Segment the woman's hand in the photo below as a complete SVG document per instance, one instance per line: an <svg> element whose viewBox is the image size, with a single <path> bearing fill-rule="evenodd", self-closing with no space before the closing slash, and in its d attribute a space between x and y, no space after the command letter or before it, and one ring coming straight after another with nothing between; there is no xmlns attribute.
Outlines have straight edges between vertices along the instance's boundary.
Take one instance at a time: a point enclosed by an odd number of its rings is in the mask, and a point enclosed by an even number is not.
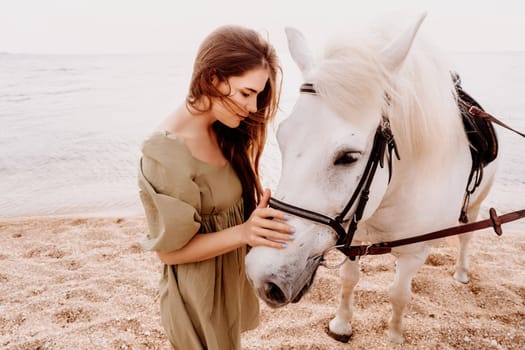
<svg viewBox="0 0 525 350"><path fill-rule="evenodd" d="M276 248L282 248L286 247L286 242L290 241L294 239L293 233L296 229L286 223L288 218L286 214L281 211L268 207L268 202L271 196L270 190L266 189L257 208L253 211L249 219L241 225L242 232L245 243L251 246L266 246Z"/></svg>

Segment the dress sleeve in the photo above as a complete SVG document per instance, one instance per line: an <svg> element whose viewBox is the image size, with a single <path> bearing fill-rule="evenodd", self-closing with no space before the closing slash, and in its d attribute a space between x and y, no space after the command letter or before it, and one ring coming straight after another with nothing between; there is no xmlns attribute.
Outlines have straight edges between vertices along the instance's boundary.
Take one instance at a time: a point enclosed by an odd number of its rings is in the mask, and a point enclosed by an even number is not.
<svg viewBox="0 0 525 350"><path fill-rule="evenodd" d="M182 248L199 231L201 223L200 210L200 194L199 187L183 169L174 169L144 155L140 160L138 182L140 196L144 209L149 231L146 238L142 243L143 249L164 252L170 252Z"/></svg>

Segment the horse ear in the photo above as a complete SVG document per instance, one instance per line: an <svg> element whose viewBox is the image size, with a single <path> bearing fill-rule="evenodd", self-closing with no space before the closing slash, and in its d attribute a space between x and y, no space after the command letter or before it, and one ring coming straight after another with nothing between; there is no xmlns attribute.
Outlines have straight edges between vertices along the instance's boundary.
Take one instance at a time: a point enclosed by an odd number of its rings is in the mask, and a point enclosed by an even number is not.
<svg viewBox="0 0 525 350"><path fill-rule="evenodd" d="M294 28L290 27L286 27L285 30L287 38L289 51L293 59L298 66L304 76L307 72L311 70L314 61L312 53L303 34L298 30Z"/></svg>
<svg viewBox="0 0 525 350"><path fill-rule="evenodd" d="M391 41L381 52L382 57L385 59L385 63L388 69L394 70L398 68L405 59L411 47L417 32L422 22L426 18L426 12L421 14L415 23L406 30L398 37Z"/></svg>

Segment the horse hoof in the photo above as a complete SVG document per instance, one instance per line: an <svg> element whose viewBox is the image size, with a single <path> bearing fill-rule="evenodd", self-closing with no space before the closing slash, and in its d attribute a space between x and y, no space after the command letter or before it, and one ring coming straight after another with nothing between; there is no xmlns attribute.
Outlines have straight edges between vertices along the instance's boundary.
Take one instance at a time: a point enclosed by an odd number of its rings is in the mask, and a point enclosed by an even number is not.
<svg viewBox="0 0 525 350"><path fill-rule="evenodd" d="M325 329L325 330L328 335L335 340L344 343L348 343L351 337L351 333L350 335L345 335L337 334L331 331L330 330L327 326Z"/></svg>
<svg viewBox="0 0 525 350"><path fill-rule="evenodd" d="M454 279L459 282L465 284L466 284L469 282L469 278L467 274L468 273L455 272L454 275Z"/></svg>
<svg viewBox="0 0 525 350"><path fill-rule="evenodd" d="M393 331L389 331L389 337L390 341L396 344L403 344L404 340L404 339L403 335Z"/></svg>

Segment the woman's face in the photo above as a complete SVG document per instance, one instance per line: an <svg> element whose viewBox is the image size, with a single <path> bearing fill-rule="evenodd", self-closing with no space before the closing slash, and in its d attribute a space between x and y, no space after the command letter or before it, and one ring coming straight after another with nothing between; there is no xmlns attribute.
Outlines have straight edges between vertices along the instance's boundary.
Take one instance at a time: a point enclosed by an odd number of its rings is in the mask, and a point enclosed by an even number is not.
<svg viewBox="0 0 525 350"><path fill-rule="evenodd" d="M269 78L269 70L265 68L257 68L248 71L242 75L230 77L226 82L219 82L217 87L223 94L227 95L230 101L217 99L215 100L211 111L215 118L223 124L231 128L235 128L239 126L242 120L248 117L249 113L253 113L257 112L257 96L264 89Z"/></svg>

